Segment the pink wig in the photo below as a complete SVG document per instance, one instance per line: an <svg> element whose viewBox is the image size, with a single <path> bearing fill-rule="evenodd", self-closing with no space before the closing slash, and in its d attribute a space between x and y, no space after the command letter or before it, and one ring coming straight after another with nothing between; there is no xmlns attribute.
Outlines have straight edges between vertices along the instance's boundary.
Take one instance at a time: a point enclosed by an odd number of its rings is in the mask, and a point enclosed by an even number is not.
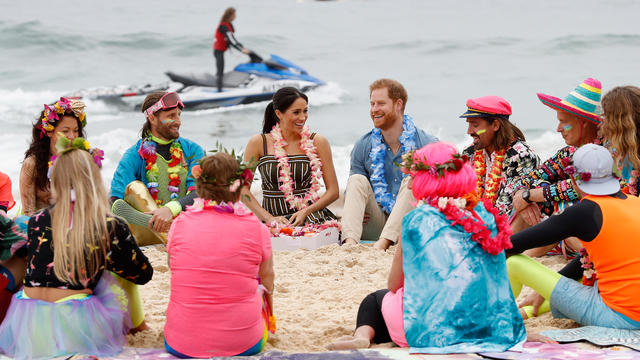
<svg viewBox="0 0 640 360"><path fill-rule="evenodd" d="M433 173L428 171L417 171L414 177L412 188L412 192L416 200L437 197L460 197L474 191L476 186L476 174L470 162L466 162L463 166L461 170L457 172L444 171L444 177L439 177ZM413 156L414 161L419 161L431 166L435 163L443 164L447 161L452 159L453 155L457 153L456 147L452 144L441 142L435 142L427 145L416 151Z"/></svg>

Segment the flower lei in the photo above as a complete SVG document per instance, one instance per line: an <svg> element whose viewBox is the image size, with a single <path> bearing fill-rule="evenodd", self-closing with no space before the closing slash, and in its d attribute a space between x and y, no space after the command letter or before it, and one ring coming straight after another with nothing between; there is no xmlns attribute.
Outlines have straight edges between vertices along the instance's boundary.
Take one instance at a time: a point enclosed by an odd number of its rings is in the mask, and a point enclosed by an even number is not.
<svg viewBox="0 0 640 360"><path fill-rule="evenodd" d="M200 198L195 198L193 204L194 205L187 206L187 211L196 212L200 212L204 210L215 210L219 212L233 214L240 216L248 216L253 214L248 207L241 202L219 202L212 200L207 200Z"/></svg>
<svg viewBox="0 0 640 360"><path fill-rule="evenodd" d="M471 233L471 239L480 244L481 248L488 253L492 255L497 255L505 249L513 248L510 239L512 232L508 222L508 218L504 215L500 215L489 199L482 199L485 209L495 217L497 228L497 235L493 238L490 231L487 226L473 210L478 201L471 196L461 198L455 198L437 197L430 199L422 200L417 204L421 205L424 204L429 205L437 209L445 216L447 220L451 220L451 226L461 225L466 233Z"/></svg>
<svg viewBox="0 0 640 360"><path fill-rule="evenodd" d="M79 119L83 127L86 126L86 115L84 111L85 105L82 101L76 100L70 100L62 96L60 99L52 105L44 104L44 110L41 122L37 127L41 130L41 139L47 131L53 131L55 127L55 123L60 120L59 115L64 115L67 110L71 110Z"/></svg>
<svg viewBox="0 0 640 360"><path fill-rule="evenodd" d="M385 170L384 165L386 144L385 146L380 128L374 128L371 133L371 141L372 147L369 156L372 162L372 170L370 180L377 203L379 204L386 213L390 213L395 203L395 199L393 195L388 192L388 185L385 178ZM415 140L417 131L412 118L408 115L404 115L403 120L403 132L399 139L402 155L412 150L415 150L416 146Z"/></svg>
<svg viewBox="0 0 640 360"><path fill-rule="evenodd" d="M593 286L595 282L597 273L593 264L585 248L581 248L579 253L581 258L580 257L581 266L584 270L583 271L583 285Z"/></svg>
<svg viewBox="0 0 640 360"><path fill-rule="evenodd" d="M483 153L483 150L476 150L473 159L477 180L476 192L479 197L488 199L493 205L498 197L498 192L501 184L503 171L502 166L505 157L506 149L493 152L491 156L493 159L492 166L487 178L487 168Z"/></svg>
<svg viewBox="0 0 640 360"><path fill-rule="evenodd" d="M318 192L320 189L320 180L322 176L322 164L316 152L316 147L314 146L308 126L304 126L301 132L300 148L303 150L310 161L311 175L311 182L309 190L304 197L297 197L293 195L294 183L291 175L291 171L287 155L285 148L287 144L282 135L281 129L277 123L270 133L274 141L274 155L277 161L280 175L278 179L279 183L279 188L283 193L286 201L292 209L302 210L309 206L309 202L314 202L318 200Z"/></svg>
<svg viewBox="0 0 640 360"><path fill-rule="evenodd" d="M142 143L138 152L145 162L146 176L148 181L147 186L152 197L158 205L162 205L163 201L158 199L159 187L158 179L159 173L159 169L157 163L156 142L146 139ZM182 167L182 163L184 157L181 145L178 141L173 141L169 150L171 157L168 166L168 179L169 177L168 190L170 193L170 199L175 200L179 198L179 188L181 181L180 177L178 173Z"/></svg>

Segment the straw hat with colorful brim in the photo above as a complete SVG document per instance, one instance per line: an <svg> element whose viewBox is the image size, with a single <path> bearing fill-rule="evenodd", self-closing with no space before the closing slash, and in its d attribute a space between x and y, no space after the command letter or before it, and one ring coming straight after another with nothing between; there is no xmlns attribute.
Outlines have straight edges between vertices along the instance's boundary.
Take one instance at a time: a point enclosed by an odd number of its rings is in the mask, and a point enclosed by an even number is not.
<svg viewBox="0 0 640 360"><path fill-rule="evenodd" d="M467 100L467 111L459 117L461 118L488 117L501 117L507 119L512 113L511 106L508 101L498 96L485 96Z"/></svg>
<svg viewBox="0 0 640 360"><path fill-rule="evenodd" d="M563 99L540 93L536 94L542 103L556 110L560 110L565 111L590 121L597 125L601 124L600 116L601 110L601 100L602 88L599 80L592 78L588 78L579 85L569 94Z"/></svg>
<svg viewBox="0 0 640 360"><path fill-rule="evenodd" d="M573 165L577 171L576 178L580 180L581 174L589 173L590 177L588 181L582 180L577 181L579 188L585 193L593 195L608 195L617 193L620 189L620 181L613 176L613 159L611 153L604 147L590 143L582 146L573 154Z"/></svg>

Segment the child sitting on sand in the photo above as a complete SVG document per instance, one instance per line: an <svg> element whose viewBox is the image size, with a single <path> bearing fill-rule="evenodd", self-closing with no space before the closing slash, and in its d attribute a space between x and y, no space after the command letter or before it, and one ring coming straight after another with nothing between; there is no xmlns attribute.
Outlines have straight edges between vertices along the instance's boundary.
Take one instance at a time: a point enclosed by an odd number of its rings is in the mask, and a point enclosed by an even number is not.
<svg viewBox="0 0 640 360"><path fill-rule="evenodd" d="M253 175L251 169L237 158L225 153L219 153L202 159L193 169L192 174L195 179L198 197L190 207L173 221L169 234L167 248L171 273L171 296L167 311L164 332L166 350L175 356L186 358L190 357L207 358L215 356L252 355L260 352L265 346L268 328L275 332L275 319L269 324L269 316L272 312L271 294L274 286L274 273L269 229L239 201L242 187L250 184Z"/></svg>
<svg viewBox="0 0 640 360"><path fill-rule="evenodd" d="M475 196L476 176L466 157L458 154L454 146L446 143L433 143L403 156L403 170L412 176L411 190L415 198L419 200L417 207L403 218L401 244L395 253L388 281L389 289L379 290L367 296L359 307L355 335L344 337L329 345L329 349L367 348L372 342L379 343L392 341L402 347L412 347L411 352L430 353L454 353L506 351L524 342L526 338L524 325L508 285L503 249L510 247L509 237L511 233L505 217L500 215L489 201L479 202Z"/></svg>
<svg viewBox="0 0 640 360"><path fill-rule="evenodd" d="M76 353L110 357L121 351L127 331L131 326L127 312L127 298L110 271L132 282L142 285L151 279L153 270L148 260L137 246L126 223L109 213L109 203L98 166L88 151L88 142L76 137L72 142L60 135L57 146L57 157L52 167L51 186L55 201L54 205L34 214L28 222L27 260L28 264L23 289L14 295L5 319L0 328L0 351L12 357L29 358L54 357Z"/></svg>

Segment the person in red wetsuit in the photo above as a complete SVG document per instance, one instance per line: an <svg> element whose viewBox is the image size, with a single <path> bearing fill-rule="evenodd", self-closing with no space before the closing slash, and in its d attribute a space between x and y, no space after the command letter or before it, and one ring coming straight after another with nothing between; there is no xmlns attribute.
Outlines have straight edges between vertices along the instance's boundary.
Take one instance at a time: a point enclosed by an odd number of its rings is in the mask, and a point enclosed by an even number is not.
<svg viewBox="0 0 640 360"><path fill-rule="evenodd" d="M234 35L234 28L232 24L236 17L236 11L234 7L229 7L224 12L215 34L215 41L213 45L213 52L216 62L217 87L219 92L222 91L224 64L224 52L231 46L245 54L250 55L251 51L247 49L240 43L236 39Z"/></svg>

